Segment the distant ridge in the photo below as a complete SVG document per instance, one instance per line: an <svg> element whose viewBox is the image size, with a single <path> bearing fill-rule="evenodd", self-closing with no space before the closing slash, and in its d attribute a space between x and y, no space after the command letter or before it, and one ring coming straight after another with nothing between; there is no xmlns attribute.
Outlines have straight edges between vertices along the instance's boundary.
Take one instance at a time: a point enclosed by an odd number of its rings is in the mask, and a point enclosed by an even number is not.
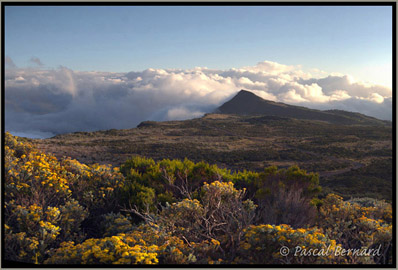
<svg viewBox="0 0 398 270"><path fill-rule="evenodd" d="M336 124L353 125L391 125L391 122L381 120L368 116L359 113L355 113L341 110L332 110L322 111L299 106L290 105L283 103L266 100L258 96L251 92L242 89L237 95L216 109L216 113L226 114L249 115L263 115L283 117L310 120L315 120L324 121Z"/></svg>

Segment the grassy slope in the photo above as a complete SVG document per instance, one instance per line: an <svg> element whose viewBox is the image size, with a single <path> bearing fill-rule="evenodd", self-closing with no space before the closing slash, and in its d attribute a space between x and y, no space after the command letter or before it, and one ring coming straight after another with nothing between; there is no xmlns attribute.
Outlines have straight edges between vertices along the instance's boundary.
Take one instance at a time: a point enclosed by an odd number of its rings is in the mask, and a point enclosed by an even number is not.
<svg viewBox="0 0 398 270"><path fill-rule="evenodd" d="M308 171L319 172L320 180L326 191L333 191L346 197L361 195L360 189L368 196L387 199L391 199L392 169L392 129L388 126L357 126L337 125L324 122L292 119L269 116L245 116L214 114L209 114L202 118L183 121L157 122L144 122L137 128L122 130L113 130L93 132L82 132L57 136L53 138L35 141L40 149L54 154L58 157L69 156L85 163L108 163L118 166L132 155L141 155L159 160L165 158L188 158L194 161L202 160L235 170L262 170L265 166L276 165L280 167L286 167L296 164ZM384 169L374 170L379 167Z"/></svg>

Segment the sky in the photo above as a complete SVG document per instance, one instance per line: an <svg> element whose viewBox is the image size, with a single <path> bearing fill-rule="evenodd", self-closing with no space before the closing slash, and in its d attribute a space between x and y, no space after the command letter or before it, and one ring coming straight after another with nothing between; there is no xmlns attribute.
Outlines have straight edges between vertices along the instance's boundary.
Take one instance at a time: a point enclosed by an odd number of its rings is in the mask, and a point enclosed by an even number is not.
<svg viewBox="0 0 398 270"><path fill-rule="evenodd" d="M383 119L391 119L392 77L392 6L315 6L309 7L279 6L137 6L119 7L70 6L47 7L39 6L5 6L6 101L6 128L16 132L48 134L77 131L81 129L92 130L112 128L125 128L150 118L154 120L177 119L196 117L221 104L243 87L269 99L321 109L335 107L360 112ZM90 118L98 111L100 105L110 110L101 123ZM141 103L146 103L157 107L139 109ZM129 103L119 108L116 104L127 99ZM60 119L64 119L62 127L55 128ZM77 119L77 112L86 115ZM121 124L114 124L117 116Z"/></svg>

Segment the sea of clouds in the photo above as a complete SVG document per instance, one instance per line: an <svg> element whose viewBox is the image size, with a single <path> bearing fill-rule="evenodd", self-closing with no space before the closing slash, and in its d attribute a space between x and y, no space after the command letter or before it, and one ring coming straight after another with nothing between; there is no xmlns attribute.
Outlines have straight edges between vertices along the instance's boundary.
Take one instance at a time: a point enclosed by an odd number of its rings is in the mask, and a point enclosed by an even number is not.
<svg viewBox="0 0 398 270"><path fill-rule="evenodd" d="M7 57L5 76L5 129L16 135L42 138L68 132L134 128L142 121L151 120L159 121L188 119L198 117L213 110L231 98L241 89L246 89L266 99L318 109L339 109L358 112L384 120L392 120L392 89L384 86L355 81L352 77L340 74L330 74L317 70L305 73L300 66L290 66L268 61L261 62L254 66L219 70L202 67L191 69L148 69L138 72L119 73L107 72L91 72L75 71L64 67L48 70L43 69L40 59L32 58L32 62L39 63L36 68L19 68Z"/></svg>

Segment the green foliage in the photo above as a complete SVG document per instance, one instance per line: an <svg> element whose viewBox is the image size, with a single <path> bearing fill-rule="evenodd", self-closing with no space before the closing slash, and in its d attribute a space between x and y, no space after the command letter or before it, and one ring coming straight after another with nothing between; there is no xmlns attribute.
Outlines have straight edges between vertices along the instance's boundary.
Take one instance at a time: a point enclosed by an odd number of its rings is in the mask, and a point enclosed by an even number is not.
<svg viewBox="0 0 398 270"><path fill-rule="evenodd" d="M60 208L60 213L59 222L61 229L61 236L63 241L80 241L85 237L81 230L81 225L84 220L89 216L89 212L87 209L80 205L78 201L71 199L64 204Z"/></svg>
<svg viewBox="0 0 398 270"><path fill-rule="evenodd" d="M320 191L318 175L313 173L308 174L304 171L295 166L291 167L287 170L283 169L279 170L274 166L265 169L254 182L255 201L259 206L257 217L258 223L281 224L289 224L295 227L300 227L312 225L313 220L316 214L316 209L314 203L314 198Z"/></svg>
<svg viewBox="0 0 398 270"><path fill-rule="evenodd" d="M287 169L283 169L279 170L274 165L265 169L264 173L260 174L259 178L256 185L259 190L265 186L273 186L275 181L277 181L277 185L282 188L303 188L303 195L308 197L312 197L319 193L321 189L319 185L319 176L314 173L308 173L304 170L302 170L296 166L293 166Z"/></svg>
<svg viewBox="0 0 398 270"><path fill-rule="evenodd" d="M127 233L133 231L133 227L130 218L126 217L120 213L108 213L103 215L102 214L101 229L102 235L106 237L117 235L123 233Z"/></svg>
<svg viewBox="0 0 398 270"><path fill-rule="evenodd" d="M195 163L187 159L183 161L166 159L156 162L154 160L141 157L134 157L121 166L121 171L126 178L126 182L122 189L122 197L127 206L135 206L142 210L150 209L151 211L155 211L159 203L163 205L169 204L177 201L181 199L190 197L194 195L205 181L214 181L223 178L233 178L229 171L220 169L214 165L210 165L204 162Z"/></svg>

